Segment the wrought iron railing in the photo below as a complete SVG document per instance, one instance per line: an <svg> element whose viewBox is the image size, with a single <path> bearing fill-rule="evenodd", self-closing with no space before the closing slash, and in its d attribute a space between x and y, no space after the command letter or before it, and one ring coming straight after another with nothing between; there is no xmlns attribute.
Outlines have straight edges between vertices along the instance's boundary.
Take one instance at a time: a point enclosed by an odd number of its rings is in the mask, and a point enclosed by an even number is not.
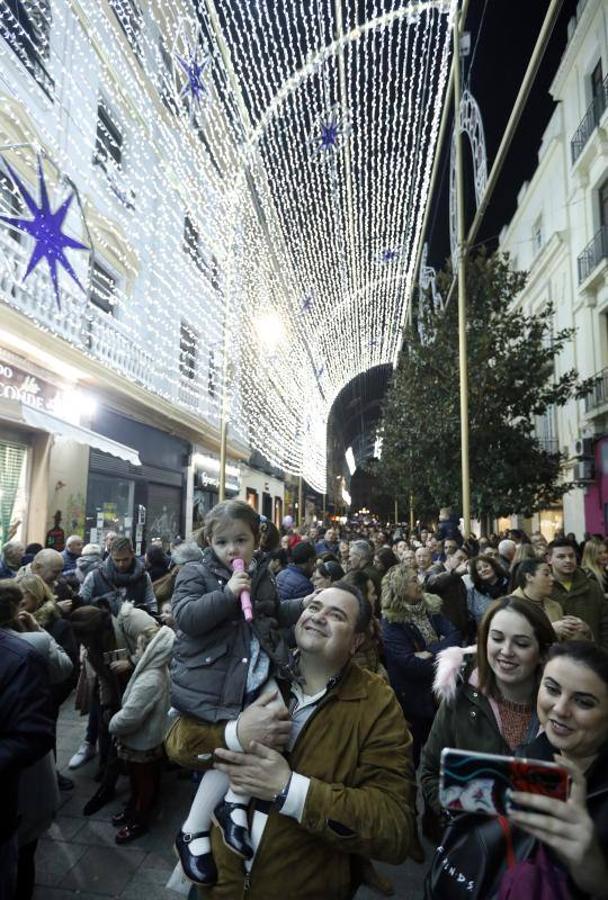
<svg viewBox="0 0 608 900"><path fill-rule="evenodd" d="M603 260L608 258L608 226L602 226L595 235L579 256L577 261L579 285L583 283L598 265Z"/></svg>
<svg viewBox="0 0 608 900"><path fill-rule="evenodd" d="M604 80L601 87L589 106L583 118L571 140L571 151L573 164L577 161L593 132L598 125L603 113L608 105L608 75Z"/></svg>
<svg viewBox="0 0 608 900"><path fill-rule="evenodd" d="M603 405L608 403L608 367L597 373L596 380L592 392L585 397L585 412L587 413Z"/></svg>

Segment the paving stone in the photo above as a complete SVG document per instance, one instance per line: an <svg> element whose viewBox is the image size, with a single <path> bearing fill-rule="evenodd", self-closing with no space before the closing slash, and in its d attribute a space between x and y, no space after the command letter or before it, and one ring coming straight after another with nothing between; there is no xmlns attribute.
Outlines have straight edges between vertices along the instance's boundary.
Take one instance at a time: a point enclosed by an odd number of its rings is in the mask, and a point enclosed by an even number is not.
<svg viewBox="0 0 608 900"><path fill-rule="evenodd" d="M91 846L115 847L115 837L117 830L110 821L98 820L90 818L81 819L81 827L74 835L72 839L74 843L85 844Z"/></svg>
<svg viewBox="0 0 608 900"><path fill-rule="evenodd" d="M66 842L54 841L44 838L39 841L35 857L36 873L36 884L51 886L58 885L65 876L77 863L85 853L87 847Z"/></svg>
<svg viewBox="0 0 608 900"><path fill-rule="evenodd" d="M67 889L44 886L35 888L33 896L33 900L100 900L100 895L82 891L75 892Z"/></svg>
<svg viewBox="0 0 608 900"><path fill-rule="evenodd" d="M47 834L50 839L61 841L69 841L73 838L77 831L81 829L85 820L81 817L59 815L53 823Z"/></svg>
<svg viewBox="0 0 608 900"><path fill-rule="evenodd" d="M118 846L110 847L88 847L84 845L80 845L85 851L76 864L63 879L59 885L63 888L70 888L91 893L115 896L120 894L127 885L141 864L146 854L142 851Z"/></svg>

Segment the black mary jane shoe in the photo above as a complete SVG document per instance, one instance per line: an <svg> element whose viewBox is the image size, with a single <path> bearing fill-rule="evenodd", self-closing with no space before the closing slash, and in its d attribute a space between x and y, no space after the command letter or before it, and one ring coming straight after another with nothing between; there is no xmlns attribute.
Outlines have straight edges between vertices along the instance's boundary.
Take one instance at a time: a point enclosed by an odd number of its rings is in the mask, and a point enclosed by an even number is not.
<svg viewBox="0 0 608 900"><path fill-rule="evenodd" d="M213 886L217 881L217 869L211 852L197 855L190 851L189 845L192 840L204 837L210 838L210 831L190 833L181 830L177 833L174 846L185 876L193 883L204 886Z"/></svg>
<svg viewBox="0 0 608 900"><path fill-rule="evenodd" d="M248 807L244 804L228 802L223 800L215 808L212 817L213 821L220 830L225 844L230 849L236 854L245 860L251 860L253 856L253 850L250 840L249 830L234 823L231 816L232 809L242 809L247 811Z"/></svg>

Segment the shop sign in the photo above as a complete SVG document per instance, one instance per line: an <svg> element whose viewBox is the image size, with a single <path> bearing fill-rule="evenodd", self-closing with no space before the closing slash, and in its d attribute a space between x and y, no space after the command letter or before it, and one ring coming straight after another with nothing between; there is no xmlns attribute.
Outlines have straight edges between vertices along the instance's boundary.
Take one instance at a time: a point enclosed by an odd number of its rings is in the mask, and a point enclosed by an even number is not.
<svg viewBox="0 0 608 900"><path fill-rule="evenodd" d="M61 403L61 395L56 386L37 378L14 366L0 361L0 399L14 400L36 409L56 414Z"/></svg>
<svg viewBox="0 0 608 900"><path fill-rule="evenodd" d="M196 467L196 482L198 486L204 490L211 491L218 491L220 486L219 469L219 459L209 456L201 454L196 454L194 462ZM236 466L228 464L226 467L226 492L238 494L240 489L240 470Z"/></svg>

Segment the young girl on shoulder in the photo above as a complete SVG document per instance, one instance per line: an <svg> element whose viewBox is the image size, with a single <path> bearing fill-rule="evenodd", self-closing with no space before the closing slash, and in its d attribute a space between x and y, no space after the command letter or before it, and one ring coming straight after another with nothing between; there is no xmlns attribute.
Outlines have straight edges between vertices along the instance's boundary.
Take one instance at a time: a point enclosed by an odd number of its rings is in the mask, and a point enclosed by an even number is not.
<svg viewBox="0 0 608 900"><path fill-rule="evenodd" d="M178 628L172 664L172 705L179 717L167 734L166 749L171 759L194 768L207 768L212 759L203 761L200 746L208 747L209 730L220 724L231 723L224 735L231 749L240 749L234 723L241 711L264 692L276 691L275 703L284 705L273 676L291 679L288 649L283 630L296 622L302 610L301 599L280 603L266 555L257 551L260 537L260 517L247 503L237 500L220 502L205 518L204 535L207 544L202 561L186 563L178 577L171 607ZM221 829L225 843L246 860L252 857L247 818L248 797L228 789L228 778L214 768L204 772L188 816L176 838L176 849L186 876L196 884L211 885L218 879L209 838L212 818ZM253 621L246 621L241 604L241 593L250 592L253 611ZM237 558L244 562L244 571L235 571L232 564Z"/></svg>

